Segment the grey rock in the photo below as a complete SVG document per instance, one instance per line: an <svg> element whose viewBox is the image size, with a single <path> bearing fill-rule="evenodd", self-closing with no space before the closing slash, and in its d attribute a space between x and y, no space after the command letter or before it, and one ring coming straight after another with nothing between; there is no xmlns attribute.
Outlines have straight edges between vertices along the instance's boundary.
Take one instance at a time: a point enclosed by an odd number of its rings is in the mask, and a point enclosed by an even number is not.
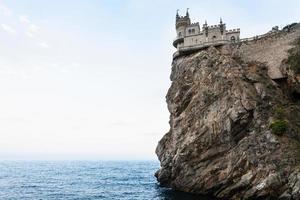
<svg viewBox="0 0 300 200"><path fill-rule="evenodd" d="M172 67L171 79L172 83L166 98L170 115L170 131L162 138L157 147L156 152L161 163L161 168L157 171L156 176L161 185L187 192L208 195L225 199L254 199L258 198L273 199L300 199L300 174L298 170L300 166L299 128L291 122L295 119L295 113L300 112L300 105L292 101L274 82L268 75L267 67L262 63L244 61L231 56L227 46L226 54L221 53L223 49L211 48L192 54L176 58L173 62ZM286 112L285 120L289 121L289 131L282 136L275 135L270 128L270 123L274 118L274 110L278 107L283 107Z"/></svg>

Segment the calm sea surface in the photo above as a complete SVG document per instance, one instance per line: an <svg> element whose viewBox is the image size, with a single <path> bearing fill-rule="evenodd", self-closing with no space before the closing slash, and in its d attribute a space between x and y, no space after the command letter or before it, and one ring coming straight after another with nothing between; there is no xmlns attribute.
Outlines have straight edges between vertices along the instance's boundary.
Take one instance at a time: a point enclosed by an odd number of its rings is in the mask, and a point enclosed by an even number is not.
<svg viewBox="0 0 300 200"><path fill-rule="evenodd" d="M195 199L206 200L209 198L191 196L164 188L159 187L153 174L159 167L159 163L155 161L108 162L108 161L103 162L71 161L44 162L40 161L0 161L0 199L15 200L22 200L26 199L35 200L43 199L48 200L74 200L90 200L94 199L115 200L121 199L128 200L142 200L146 199L163 200L184 200Z"/></svg>

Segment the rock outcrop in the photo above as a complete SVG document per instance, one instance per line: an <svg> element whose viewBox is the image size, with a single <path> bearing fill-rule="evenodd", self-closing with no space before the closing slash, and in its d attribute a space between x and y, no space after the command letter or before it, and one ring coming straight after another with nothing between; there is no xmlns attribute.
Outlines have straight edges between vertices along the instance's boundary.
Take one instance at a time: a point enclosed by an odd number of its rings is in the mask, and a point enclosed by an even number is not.
<svg viewBox="0 0 300 200"><path fill-rule="evenodd" d="M161 163L161 169L157 171L156 176L158 180L162 185L181 191L199 194L210 195L222 199L300 199L300 101L299 96L292 95L293 89L300 81L295 77L289 77L275 81L270 78L266 64L254 59L250 61L248 53L246 60L243 56L246 50L240 51L238 46L227 45L219 48L212 47L189 55L179 57L173 60L171 78L172 84L167 95L167 102L170 115L170 131L162 138L157 147L156 152Z"/></svg>

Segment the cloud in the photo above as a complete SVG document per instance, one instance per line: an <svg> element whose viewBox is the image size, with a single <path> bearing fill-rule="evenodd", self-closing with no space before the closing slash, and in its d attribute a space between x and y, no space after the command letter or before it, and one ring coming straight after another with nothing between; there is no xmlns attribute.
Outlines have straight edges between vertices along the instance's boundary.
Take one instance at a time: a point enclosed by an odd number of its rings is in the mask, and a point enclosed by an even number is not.
<svg viewBox="0 0 300 200"><path fill-rule="evenodd" d="M23 16L19 16L19 21L26 24L30 24L31 22L28 18L28 16L22 15Z"/></svg>
<svg viewBox="0 0 300 200"><path fill-rule="evenodd" d="M77 62L73 62L71 65L72 68L78 68L82 65L81 64Z"/></svg>
<svg viewBox="0 0 300 200"><path fill-rule="evenodd" d="M16 35L16 31L11 27L5 24L1 24L2 29L6 32L13 35Z"/></svg>
<svg viewBox="0 0 300 200"><path fill-rule="evenodd" d="M66 68L62 68L60 71L63 73L69 73L71 71Z"/></svg>
<svg viewBox="0 0 300 200"><path fill-rule="evenodd" d="M11 16L12 15L12 11L9 9L4 5L0 5L0 13L5 16Z"/></svg>
<svg viewBox="0 0 300 200"><path fill-rule="evenodd" d="M35 33L37 33L39 29L39 27L33 24L30 24L26 32L26 35L29 37L33 37Z"/></svg>
<svg viewBox="0 0 300 200"><path fill-rule="evenodd" d="M35 33L36 34L39 31L40 27L32 23L32 21L28 18L29 17L25 15L21 15L20 17L19 15L19 21L27 26L26 35L29 37L33 37Z"/></svg>
<svg viewBox="0 0 300 200"><path fill-rule="evenodd" d="M39 46L39 47L47 49L51 47L45 42L40 42L36 44Z"/></svg>

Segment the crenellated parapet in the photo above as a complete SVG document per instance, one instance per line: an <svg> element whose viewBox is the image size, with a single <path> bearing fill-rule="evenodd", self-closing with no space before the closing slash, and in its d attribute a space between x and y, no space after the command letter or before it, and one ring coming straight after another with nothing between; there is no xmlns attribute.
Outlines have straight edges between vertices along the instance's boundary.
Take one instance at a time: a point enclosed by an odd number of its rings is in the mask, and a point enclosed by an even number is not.
<svg viewBox="0 0 300 200"><path fill-rule="evenodd" d="M230 30L226 30L227 33L240 33L240 29L232 29Z"/></svg>
<svg viewBox="0 0 300 200"><path fill-rule="evenodd" d="M176 19L176 29L179 29L184 28L192 24L191 23L191 22L188 11L187 12L185 16L180 16L177 10Z"/></svg>
<svg viewBox="0 0 300 200"><path fill-rule="evenodd" d="M191 26L199 26L199 22L195 22L197 23L191 23L190 27Z"/></svg>

